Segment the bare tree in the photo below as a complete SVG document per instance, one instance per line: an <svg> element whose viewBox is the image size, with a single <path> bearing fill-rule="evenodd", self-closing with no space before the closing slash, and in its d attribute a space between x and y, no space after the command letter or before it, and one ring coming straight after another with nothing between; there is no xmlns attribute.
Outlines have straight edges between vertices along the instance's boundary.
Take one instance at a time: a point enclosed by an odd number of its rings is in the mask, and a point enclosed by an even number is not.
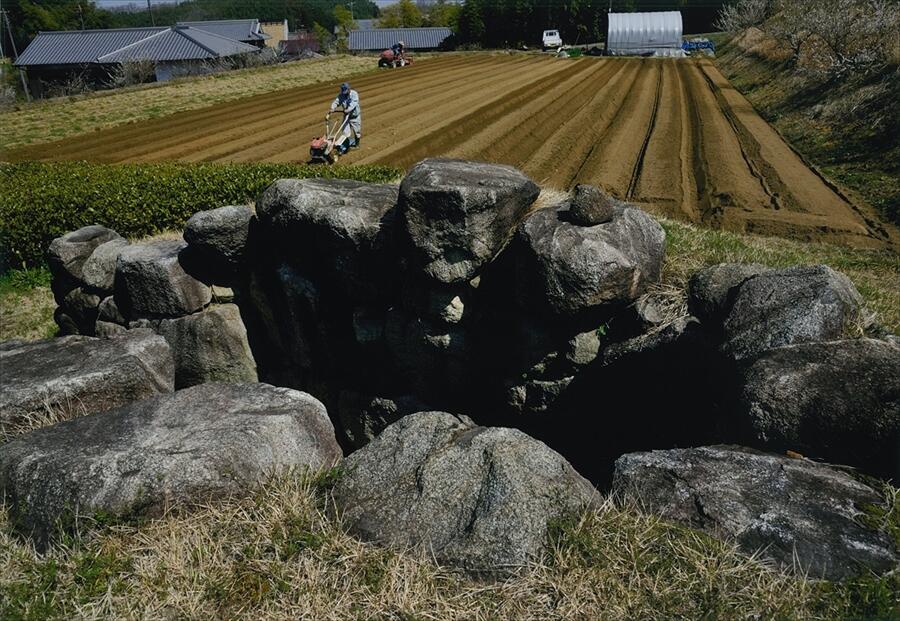
<svg viewBox="0 0 900 621"><path fill-rule="evenodd" d="M772 15L774 8L774 0L739 0L723 7L715 24L719 30L735 33L754 26L759 26Z"/></svg>
<svg viewBox="0 0 900 621"><path fill-rule="evenodd" d="M888 63L900 29L900 8L896 2L889 0L818 0L802 2L803 10L798 12L796 29L808 32L822 48L821 57L828 73L839 74L849 71L864 71ZM798 0L785 0L786 4Z"/></svg>

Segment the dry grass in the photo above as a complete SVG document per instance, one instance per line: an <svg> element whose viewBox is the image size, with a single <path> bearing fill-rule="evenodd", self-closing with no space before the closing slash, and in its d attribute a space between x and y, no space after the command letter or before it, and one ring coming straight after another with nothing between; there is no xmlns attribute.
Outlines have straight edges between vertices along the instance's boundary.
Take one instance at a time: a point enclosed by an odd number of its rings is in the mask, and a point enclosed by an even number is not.
<svg viewBox="0 0 900 621"><path fill-rule="evenodd" d="M43 397L43 402L40 408L20 416L7 420L0 418L0 445L13 439L22 434L88 414L87 409L79 398L66 394L62 398L51 401L48 394Z"/></svg>
<svg viewBox="0 0 900 621"><path fill-rule="evenodd" d="M374 70L374 59L369 57L332 56L323 58L234 71L208 76L183 78L169 82L146 85L32 103L7 112L0 112L0 125L5 129L0 136L0 150L30 144L52 141L116 125L168 115L176 112L197 109L258 94L293 88L327 80L334 80Z"/></svg>
<svg viewBox="0 0 900 621"><path fill-rule="evenodd" d="M222 501L137 524L95 524L42 555L12 533L8 515L0 508L0 618L160 619L475 619L727 619L764 618L803 619L844 617L848 611L824 600L816 584L775 570L759 560L742 555L734 547L611 502L568 523L552 526L551 551L518 575L501 582L477 581L437 565L423 552L387 550L357 540L326 512L327 491L307 477L287 476L270 481L253 499Z"/></svg>
<svg viewBox="0 0 900 621"><path fill-rule="evenodd" d="M877 322L895 334L900 332L900 256L895 252L854 249L828 244L804 242L711 230L672 220L658 218L667 233L667 258L660 287L650 293L660 293L666 298L665 305L670 308L680 309L686 300L686 286L691 275L704 267L724 262L760 263L772 267L787 267L796 265L825 264L847 275L860 291L866 305L861 323Z"/></svg>
<svg viewBox="0 0 900 621"><path fill-rule="evenodd" d="M53 336L57 330L53 315L56 306L54 298L49 286L49 274L34 269L24 272L17 272L14 274L29 274L27 278L17 280L14 276L0 277L0 341L13 339L36 340ZM29 275L34 272L40 272L36 279Z"/></svg>

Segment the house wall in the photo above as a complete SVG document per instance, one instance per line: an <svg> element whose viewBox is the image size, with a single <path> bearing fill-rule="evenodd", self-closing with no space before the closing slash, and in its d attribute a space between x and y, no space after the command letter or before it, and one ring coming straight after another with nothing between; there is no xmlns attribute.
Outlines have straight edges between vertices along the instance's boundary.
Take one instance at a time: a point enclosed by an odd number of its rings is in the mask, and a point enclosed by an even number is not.
<svg viewBox="0 0 900 621"><path fill-rule="evenodd" d="M216 68L209 63L201 61L179 61L181 62L157 63L155 70L157 82L167 81L179 77L194 75L203 75L215 72Z"/></svg>
<svg viewBox="0 0 900 621"><path fill-rule="evenodd" d="M288 20L274 22L260 22L260 29L271 37L265 41L265 46L278 49L280 42L289 39L288 26Z"/></svg>

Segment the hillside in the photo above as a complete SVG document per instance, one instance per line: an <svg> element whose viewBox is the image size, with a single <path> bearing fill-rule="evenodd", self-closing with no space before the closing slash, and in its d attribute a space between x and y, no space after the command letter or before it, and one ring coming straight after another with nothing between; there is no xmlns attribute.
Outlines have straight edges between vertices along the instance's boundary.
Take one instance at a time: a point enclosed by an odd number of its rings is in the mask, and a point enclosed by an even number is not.
<svg viewBox="0 0 900 621"><path fill-rule="evenodd" d="M761 115L786 137L788 141L827 176L853 191L878 210L886 220L900 224L900 134L895 130L900 124L900 70L895 64L867 73L849 73L841 77L829 76L812 70L810 58L804 57L792 64L790 53L757 29L751 29L720 46L716 64L735 87L743 93Z"/></svg>

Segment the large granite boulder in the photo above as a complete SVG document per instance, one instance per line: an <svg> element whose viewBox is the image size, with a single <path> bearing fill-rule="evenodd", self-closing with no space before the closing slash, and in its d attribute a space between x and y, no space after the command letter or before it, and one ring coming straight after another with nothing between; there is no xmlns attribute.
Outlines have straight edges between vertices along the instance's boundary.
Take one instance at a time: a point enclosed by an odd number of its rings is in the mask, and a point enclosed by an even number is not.
<svg viewBox="0 0 900 621"><path fill-rule="evenodd" d="M768 350L741 369L737 414L743 441L759 447L780 451L790 449L809 456L858 467L868 472L900 480L900 347L887 341L861 339L794 345Z"/></svg>
<svg viewBox="0 0 900 621"><path fill-rule="evenodd" d="M173 502L192 502L250 493L252 488L276 472L292 468L318 469L333 466L342 456L324 405L306 393L264 384L228 384L210 383L34 431L0 447L0 490L6 499L14 523L20 532L31 535L42 544L60 527L67 528L74 516L100 513L116 517L159 513Z"/></svg>
<svg viewBox="0 0 900 621"><path fill-rule="evenodd" d="M115 239L121 239L117 232L99 225L90 225L68 233L52 241L48 250L48 263L57 285L54 289L58 301L72 288L84 283L83 268L84 264L98 246Z"/></svg>
<svg viewBox="0 0 900 621"><path fill-rule="evenodd" d="M344 460L344 474L334 489L335 503L350 531L368 540L404 547L423 546L439 561L479 573L504 573L520 567L541 554L547 541L547 521L572 514L599 499L599 494L561 456L533 438L513 429L478 427L468 419L437 411L409 415L385 429L376 439Z"/></svg>
<svg viewBox="0 0 900 621"><path fill-rule="evenodd" d="M3 371L0 386L0 442L4 438L41 424L99 412L174 390L174 368L171 350L164 339L147 331L134 331L121 338L105 340L81 336L70 336L34 342L24 342L0 350L0 367Z"/></svg>
<svg viewBox="0 0 900 621"><path fill-rule="evenodd" d="M659 279L665 255L665 232L655 220L637 208L618 206L611 221L595 226L580 226L570 222L567 203L559 207L539 210L528 217L518 230L515 252L518 302L523 309L547 313L560 317L590 317L600 319L603 311L633 303L649 285Z"/></svg>
<svg viewBox="0 0 900 621"><path fill-rule="evenodd" d="M129 242L124 239L113 239L96 247L84 263L82 269L83 281L87 288L93 291L108 295L113 293L116 269L118 257L124 247L128 246Z"/></svg>
<svg viewBox="0 0 900 621"><path fill-rule="evenodd" d="M163 240L130 245L122 249L117 262L115 300L121 312L133 319L148 317L177 317L193 313L207 305L211 299L211 288L187 273L181 263L179 256L187 246L185 242L177 240Z"/></svg>
<svg viewBox="0 0 900 621"><path fill-rule="evenodd" d="M767 271L744 280L731 295L732 301L722 324L724 352L738 360L751 357L770 348L799 343L832 340L842 338L859 314L862 298L848 278L824 265L815 265Z"/></svg>
<svg viewBox="0 0 900 621"><path fill-rule="evenodd" d="M891 538L883 532L866 527L858 519L861 507L883 504L883 497L872 488L841 471L807 460L760 453L750 449L730 445L626 454L616 461L614 493L638 501L645 510L718 536L735 540L748 553L758 552L789 568L796 561L810 577L838 580L870 572L883 573L895 569L900 558Z"/></svg>
<svg viewBox="0 0 900 621"><path fill-rule="evenodd" d="M200 312L174 319L143 319L130 323L131 328L149 328L166 339L172 350L175 363L175 388L179 389L212 381L236 383L257 381L256 365L248 341L247 333L238 307L233 304L215 304Z"/></svg>
<svg viewBox="0 0 900 621"><path fill-rule="evenodd" d="M253 212L248 206L225 206L219 208L195 213L186 223L183 236L189 247L191 255L190 259L198 274L210 282L218 284L232 284L245 265L248 249L248 242Z"/></svg>
<svg viewBox="0 0 900 621"><path fill-rule="evenodd" d="M696 273L690 278L688 286L689 297L688 302L690 312L701 321L720 325L734 300L729 296L735 289L749 278L765 272L769 269L760 264L734 263L725 263L708 267Z"/></svg>
<svg viewBox="0 0 900 621"><path fill-rule="evenodd" d="M373 184L346 180L320 179L282 179L273 183L260 197L257 203L258 216L266 234L274 238L290 252L290 258L307 271L313 270L331 284L338 286L343 293L352 298L379 296L379 286L392 281L390 274L395 272L396 249L394 242L394 227L398 190L397 186Z"/></svg>
<svg viewBox="0 0 900 621"><path fill-rule="evenodd" d="M455 283L472 279L482 267L498 254L539 194L538 186L515 168L501 165L439 158L423 160L413 167L401 183L399 201L404 226L413 247L411 262L413 268L428 277L444 283Z"/></svg>

